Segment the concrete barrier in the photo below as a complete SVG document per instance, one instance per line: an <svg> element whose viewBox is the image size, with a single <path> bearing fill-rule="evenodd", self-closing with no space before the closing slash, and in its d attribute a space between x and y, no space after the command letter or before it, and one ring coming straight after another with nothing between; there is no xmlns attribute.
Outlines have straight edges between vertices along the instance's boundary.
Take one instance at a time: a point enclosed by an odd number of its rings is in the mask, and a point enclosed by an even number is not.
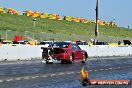
<svg viewBox="0 0 132 88"><path fill-rule="evenodd" d="M24 60L39 59L40 59L42 55L41 56L42 51L41 46L0 46L0 61L6 60L9 61Z"/></svg>
<svg viewBox="0 0 132 88"><path fill-rule="evenodd" d="M100 57L115 56L132 56L132 47L130 46L126 46L112 47L107 46L101 47L103 46L98 46L90 47L86 45L87 46L81 45L80 44L80 48L86 51L87 51L87 52L89 55L89 57Z"/></svg>
<svg viewBox="0 0 132 88"><path fill-rule="evenodd" d="M9 61L24 60L39 59L41 59L42 54L42 50L41 47L43 46L0 46L0 61L6 60ZM102 46L100 47L101 46L90 47L86 45L80 45L80 48L88 52L89 57L100 57L115 56L129 56L131 55L132 57L132 48L131 46L115 47L104 46L103 48Z"/></svg>

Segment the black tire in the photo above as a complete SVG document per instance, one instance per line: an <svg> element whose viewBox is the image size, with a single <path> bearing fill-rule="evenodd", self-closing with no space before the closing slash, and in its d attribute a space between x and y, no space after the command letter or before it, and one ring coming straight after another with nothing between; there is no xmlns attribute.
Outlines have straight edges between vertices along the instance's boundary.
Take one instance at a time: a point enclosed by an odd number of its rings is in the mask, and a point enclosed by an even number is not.
<svg viewBox="0 0 132 88"><path fill-rule="evenodd" d="M70 64L72 64L74 60L74 56L75 55L71 54L69 59L68 62Z"/></svg>
<svg viewBox="0 0 132 88"><path fill-rule="evenodd" d="M61 64L65 64L66 61L65 60L61 60Z"/></svg>

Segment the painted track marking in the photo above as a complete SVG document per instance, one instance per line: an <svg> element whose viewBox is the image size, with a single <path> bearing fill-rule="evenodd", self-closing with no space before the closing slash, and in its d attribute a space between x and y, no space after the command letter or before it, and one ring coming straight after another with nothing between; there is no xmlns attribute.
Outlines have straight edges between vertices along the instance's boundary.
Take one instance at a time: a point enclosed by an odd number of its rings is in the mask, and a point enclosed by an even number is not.
<svg viewBox="0 0 132 88"><path fill-rule="evenodd" d="M57 74L60 75L64 75L66 73L59 73L61 74Z"/></svg>
<svg viewBox="0 0 132 88"><path fill-rule="evenodd" d="M80 73L82 72L75 72L79 74Z"/></svg>
<svg viewBox="0 0 132 88"><path fill-rule="evenodd" d="M5 82L2 80L0 80L0 82Z"/></svg>
<svg viewBox="0 0 132 88"><path fill-rule="evenodd" d="M132 66L126 66L128 67L132 67Z"/></svg>
<svg viewBox="0 0 132 88"><path fill-rule="evenodd" d="M67 74L69 75L73 73L69 72Z"/></svg>
<svg viewBox="0 0 132 88"><path fill-rule="evenodd" d="M94 70L95 72L99 70Z"/></svg>
<svg viewBox="0 0 132 88"><path fill-rule="evenodd" d="M34 79L40 77L38 76L33 76L32 78Z"/></svg>
<svg viewBox="0 0 132 88"><path fill-rule="evenodd" d="M40 77L46 78L48 76L44 75Z"/></svg>
<svg viewBox="0 0 132 88"><path fill-rule="evenodd" d="M57 74L51 74L50 76L52 77L56 75Z"/></svg>
<svg viewBox="0 0 132 88"><path fill-rule="evenodd" d="M102 71L103 70L105 69L98 69Z"/></svg>
<svg viewBox="0 0 132 88"><path fill-rule="evenodd" d="M108 69L103 69L106 70L110 70Z"/></svg>
<svg viewBox="0 0 132 88"><path fill-rule="evenodd" d="M23 78L15 78L15 80L21 80Z"/></svg>
<svg viewBox="0 0 132 88"><path fill-rule="evenodd" d="M30 79L34 79L39 77L44 78L49 77L47 75L43 75L41 76L32 76L28 77L30 76L24 77L16 77L18 78L10 79L0 80L0 84L1 83L5 81L8 82L16 80L20 80L25 79L23 80ZM93 70L89 70L90 72L95 71L100 71L109 70L116 69L125 68L132 67L132 66L123 66L123 67L109 68L103 69ZM62 75L69 74L82 73L80 71L78 72L72 72L74 71L65 73L62 72L58 74L51 74L50 76L52 77L58 75Z"/></svg>
<svg viewBox="0 0 132 88"><path fill-rule="evenodd" d="M9 81L7 82L14 80L12 79L8 79L4 81Z"/></svg>
<svg viewBox="0 0 132 88"><path fill-rule="evenodd" d="M114 68L107 68L112 70Z"/></svg>
<svg viewBox="0 0 132 88"><path fill-rule="evenodd" d="M22 79L29 79L29 77L25 77Z"/></svg>
<svg viewBox="0 0 132 88"><path fill-rule="evenodd" d="M89 70L91 72L94 70Z"/></svg>
<svg viewBox="0 0 132 88"><path fill-rule="evenodd" d="M122 67L118 67L116 68L120 68Z"/></svg>

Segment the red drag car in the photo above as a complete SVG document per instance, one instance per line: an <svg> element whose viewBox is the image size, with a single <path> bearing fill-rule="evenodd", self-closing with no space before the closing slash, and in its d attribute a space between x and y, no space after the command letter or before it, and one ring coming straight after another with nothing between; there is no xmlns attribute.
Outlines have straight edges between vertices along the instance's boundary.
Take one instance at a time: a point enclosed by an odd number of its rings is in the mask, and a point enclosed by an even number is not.
<svg viewBox="0 0 132 88"><path fill-rule="evenodd" d="M86 63L85 62L88 57L88 55L86 51L82 50L81 49L77 44L69 42L53 42L51 47L41 47L41 49L43 49L42 55L42 59L43 59L47 62L45 63L50 63L48 62L52 59L57 60L62 62L60 63L73 63L75 61L81 61L82 63Z"/></svg>

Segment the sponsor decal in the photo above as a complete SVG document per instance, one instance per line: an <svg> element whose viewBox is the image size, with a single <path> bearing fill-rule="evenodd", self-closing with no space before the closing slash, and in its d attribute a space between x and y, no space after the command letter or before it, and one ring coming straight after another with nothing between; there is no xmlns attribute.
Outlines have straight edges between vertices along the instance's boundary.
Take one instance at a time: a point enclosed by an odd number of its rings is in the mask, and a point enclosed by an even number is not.
<svg viewBox="0 0 132 88"><path fill-rule="evenodd" d="M82 77L79 78L79 80L82 85L82 86L93 85L130 85L131 81L129 80L106 80L98 79L100 80L89 79L89 75L88 71L85 71L84 68L84 66L81 71Z"/></svg>

